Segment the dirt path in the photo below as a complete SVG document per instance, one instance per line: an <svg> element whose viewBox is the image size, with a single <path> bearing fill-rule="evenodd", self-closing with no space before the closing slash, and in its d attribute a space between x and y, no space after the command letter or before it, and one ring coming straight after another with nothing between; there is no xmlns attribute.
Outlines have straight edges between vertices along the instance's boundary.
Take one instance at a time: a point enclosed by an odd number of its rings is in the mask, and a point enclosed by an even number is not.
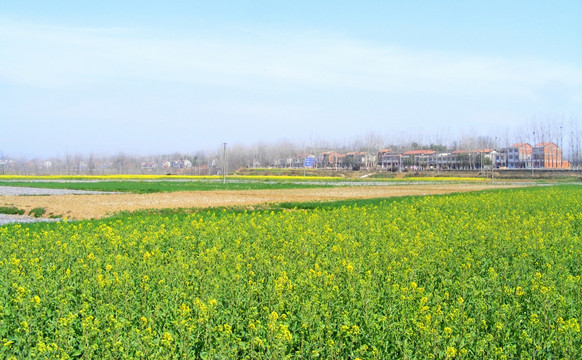
<svg viewBox="0 0 582 360"><path fill-rule="evenodd" d="M15 206L26 211L38 207L46 208L46 215L59 215L72 219L82 219L101 218L120 211L130 211L142 209L187 208L202 208L228 206L252 206L257 204L327 200L357 199L417 195L442 194L448 193L473 191L498 188L515 187L511 185L489 184L425 184L389 186L315 188L307 189L230 191L208 191L141 194L78 195L36 196L0 196L0 206Z"/></svg>

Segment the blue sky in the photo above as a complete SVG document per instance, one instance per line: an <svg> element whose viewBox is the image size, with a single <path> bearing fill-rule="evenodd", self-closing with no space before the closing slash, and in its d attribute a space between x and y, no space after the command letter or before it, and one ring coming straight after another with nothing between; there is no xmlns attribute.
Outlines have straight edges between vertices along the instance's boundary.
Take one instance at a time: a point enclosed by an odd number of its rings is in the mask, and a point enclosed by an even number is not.
<svg viewBox="0 0 582 360"><path fill-rule="evenodd" d="M372 132L392 141L422 133L425 137L470 134L495 136L518 131L533 118L563 117L582 122L582 1L315 1L168 1L162 2L124 1L6 1L0 3L0 122L1 130L0 153L12 155L49 156L70 153L126 153L145 154L187 152L218 147L222 142L251 144L255 142L288 139L297 143L324 139L332 142Z"/></svg>

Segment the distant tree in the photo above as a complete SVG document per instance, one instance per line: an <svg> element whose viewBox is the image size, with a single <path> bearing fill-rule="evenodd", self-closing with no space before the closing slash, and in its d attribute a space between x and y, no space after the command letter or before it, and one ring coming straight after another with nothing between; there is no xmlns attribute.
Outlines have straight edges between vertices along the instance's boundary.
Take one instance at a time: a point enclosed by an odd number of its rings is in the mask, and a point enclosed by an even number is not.
<svg viewBox="0 0 582 360"><path fill-rule="evenodd" d="M462 168L470 168L471 166L471 161L470 157L468 153L461 153L460 155L459 153L457 158L459 163L459 167Z"/></svg>
<svg viewBox="0 0 582 360"><path fill-rule="evenodd" d="M113 161L113 165L115 169L118 174L125 174L127 169L127 159L125 154L123 153L119 153L114 159Z"/></svg>
<svg viewBox="0 0 582 360"><path fill-rule="evenodd" d="M359 171L361 167L361 157L357 155L351 155L349 156L345 156L342 161L342 167L347 169L351 169L355 171Z"/></svg>
<svg viewBox="0 0 582 360"><path fill-rule="evenodd" d="M94 175L95 166L94 159L94 154L92 153L90 153L88 160L87 167L87 171L89 175Z"/></svg>
<svg viewBox="0 0 582 360"><path fill-rule="evenodd" d="M440 152L446 152L447 150L447 146L442 144L435 144L431 143L428 147L428 149L435 150L433 151Z"/></svg>
<svg viewBox="0 0 582 360"><path fill-rule="evenodd" d="M3 176L6 172L6 170L8 163L8 161L4 153L2 152L0 152L0 171Z"/></svg>

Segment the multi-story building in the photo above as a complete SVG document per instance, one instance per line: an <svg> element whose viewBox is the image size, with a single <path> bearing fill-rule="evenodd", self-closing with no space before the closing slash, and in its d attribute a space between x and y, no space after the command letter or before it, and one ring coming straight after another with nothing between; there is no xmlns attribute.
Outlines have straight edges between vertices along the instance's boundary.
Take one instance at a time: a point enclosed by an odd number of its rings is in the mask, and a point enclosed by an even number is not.
<svg viewBox="0 0 582 360"><path fill-rule="evenodd" d="M393 171L400 169L402 158L402 153L394 152L390 149L383 149L378 152L377 161L378 166L381 168Z"/></svg>
<svg viewBox="0 0 582 360"><path fill-rule="evenodd" d="M532 162L532 145L525 143L519 143L515 144L507 149L507 160L506 167L516 169L531 168Z"/></svg>
<svg viewBox="0 0 582 360"><path fill-rule="evenodd" d="M344 166L349 166L353 167L355 165L367 169L373 167L377 160L377 155L365 152L349 152L344 155L343 162Z"/></svg>
<svg viewBox="0 0 582 360"><path fill-rule="evenodd" d="M552 169L563 168L565 164L563 164L562 159L562 152L559 146L558 146L552 142L543 142L538 144L532 149L533 157L533 166L536 168L541 168Z"/></svg>
<svg viewBox="0 0 582 360"><path fill-rule="evenodd" d="M452 165L456 160L456 156L451 153L438 153L434 155L433 154L433 158L437 169L441 169L445 170L448 169L452 169Z"/></svg>
<svg viewBox="0 0 582 360"><path fill-rule="evenodd" d="M363 152L351 152L344 154L329 152L320 154L321 161L328 166L335 164L339 167L346 167L345 163L361 162L361 167L370 167L375 164L380 168L392 171L396 171L404 169L421 170L430 169L453 170L469 170L494 168L527 169L531 167L553 169L560 168L564 169L569 168L569 163L562 159L562 150L555 144L550 142L538 143L534 148L528 143L516 143L509 147L499 150L494 149L460 150L449 152L437 152L433 150L411 150L400 152L387 149L380 150L376 155Z"/></svg>
<svg viewBox="0 0 582 360"><path fill-rule="evenodd" d="M562 151L557 145L551 142L542 142L533 147L529 144L525 143L519 143L515 144L510 147L503 149L496 155L495 162L495 166L498 168L521 169L531 169L533 167L537 168L554 169L561 168L565 169L569 168L569 162L562 159Z"/></svg>
<svg viewBox="0 0 582 360"><path fill-rule="evenodd" d="M436 165L433 157L436 153L436 151L428 149L422 150L410 150L403 153L403 163L407 166L411 167L415 169L427 169L431 167ZM431 158L433 158L433 164L430 163Z"/></svg>
<svg viewBox="0 0 582 360"><path fill-rule="evenodd" d="M318 163L320 164L320 167L327 168L336 167L341 166L341 164L343 156L340 154L334 151L326 151L328 152L324 152L320 155Z"/></svg>
<svg viewBox="0 0 582 360"><path fill-rule="evenodd" d="M497 168L507 168L508 166L508 149L510 148L503 148L498 151L494 158L494 167Z"/></svg>

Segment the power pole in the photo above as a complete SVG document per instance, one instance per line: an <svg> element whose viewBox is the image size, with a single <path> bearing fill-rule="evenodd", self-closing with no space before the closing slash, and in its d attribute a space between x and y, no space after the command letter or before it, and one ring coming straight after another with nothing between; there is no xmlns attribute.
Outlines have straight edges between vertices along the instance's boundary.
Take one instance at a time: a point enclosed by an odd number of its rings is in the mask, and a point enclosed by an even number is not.
<svg viewBox="0 0 582 360"><path fill-rule="evenodd" d="M223 184L225 184L226 168L226 150L227 142L223 143Z"/></svg>
<svg viewBox="0 0 582 360"><path fill-rule="evenodd" d="M494 148L490 155L489 156L489 160L491 160L491 157L493 157L493 161L491 161L491 182L493 185L495 174L495 154L493 154L493 150L494 151L496 150ZM497 143L497 135L495 138L495 143ZM492 145L495 146L495 144Z"/></svg>

